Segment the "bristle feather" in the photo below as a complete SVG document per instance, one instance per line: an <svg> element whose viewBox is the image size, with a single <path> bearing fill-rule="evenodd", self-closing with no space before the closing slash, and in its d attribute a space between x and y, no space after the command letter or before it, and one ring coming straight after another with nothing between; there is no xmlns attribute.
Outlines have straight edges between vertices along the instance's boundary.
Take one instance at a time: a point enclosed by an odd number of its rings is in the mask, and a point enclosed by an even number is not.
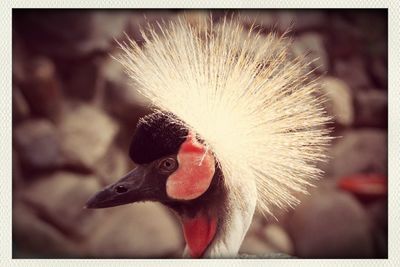
<svg viewBox="0 0 400 267"><path fill-rule="evenodd" d="M318 83L311 77L315 69L307 70L311 63L304 61L304 57L293 58L289 52L289 41L285 34L278 38L274 33L263 37L260 29L255 33L256 26L252 25L250 30L245 30L241 24L234 20L229 20L225 17L221 23L214 25L211 18L205 27L196 29L183 19L166 24L158 24L158 30L151 28L142 34L145 41L142 49L136 42L129 40L129 45L122 44L123 54L118 59L125 67L128 74L135 82L139 91L150 100L158 109L175 114L188 127L198 133L215 156L223 172L228 187L234 191L234 185L251 182L256 184L258 193L258 206L262 213L271 214L274 207L285 209L299 203L293 192L307 193L306 188L321 175L315 163L325 159L324 150L330 139L328 135L329 131L324 127L330 119L322 108L323 96L318 95ZM237 194L238 202L241 196Z"/></svg>

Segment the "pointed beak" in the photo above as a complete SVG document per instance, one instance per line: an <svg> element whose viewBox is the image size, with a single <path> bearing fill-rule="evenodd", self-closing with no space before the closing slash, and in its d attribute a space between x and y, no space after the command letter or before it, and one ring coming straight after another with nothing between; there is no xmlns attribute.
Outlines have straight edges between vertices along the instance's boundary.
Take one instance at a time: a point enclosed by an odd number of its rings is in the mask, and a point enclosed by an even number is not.
<svg viewBox="0 0 400 267"><path fill-rule="evenodd" d="M150 191L147 185L146 187L146 178L147 172L145 167L138 166L123 177L115 183L108 186L94 195L94 196L89 199L85 207L91 209L112 207L146 200L146 192Z"/></svg>

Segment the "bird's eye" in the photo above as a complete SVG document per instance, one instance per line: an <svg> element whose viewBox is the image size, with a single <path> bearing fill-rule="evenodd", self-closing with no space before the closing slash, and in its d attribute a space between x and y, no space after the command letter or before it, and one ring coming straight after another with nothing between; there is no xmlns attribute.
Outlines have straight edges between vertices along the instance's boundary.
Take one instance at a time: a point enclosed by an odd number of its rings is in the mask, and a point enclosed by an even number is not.
<svg viewBox="0 0 400 267"><path fill-rule="evenodd" d="M127 188L125 186L119 185L115 188L115 191L120 194L127 192Z"/></svg>
<svg viewBox="0 0 400 267"><path fill-rule="evenodd" d="M159 170L163 172L169 172L174 171L177 167L177 161L173 158L168 158L161 160L158 166Z"/></svg>

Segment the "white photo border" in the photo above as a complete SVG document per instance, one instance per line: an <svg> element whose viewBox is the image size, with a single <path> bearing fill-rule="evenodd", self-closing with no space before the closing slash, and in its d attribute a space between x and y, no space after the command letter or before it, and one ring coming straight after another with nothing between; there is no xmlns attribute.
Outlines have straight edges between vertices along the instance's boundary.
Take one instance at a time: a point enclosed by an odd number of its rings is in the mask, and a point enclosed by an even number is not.
<svg viewBox="0 0 400 267"><path fill-rule="evenodd" d="M397 73L400 69L400 40L399 36L400 22L400 5L397 1L373 0L333 0L329 1L313 0L299 0L295 1L279 0L270 1L250 0L226 0L222 1L210 0L193 1L177 0L144 0L140 1L118 0L72 0L68 1L54 0L31 1L26 0L7 1L3 0L0 4L1 9L0 28L2 42L0 56L0 80L2 91L0 98L0 144L1 157L0 162L0 266L89 266L189 266L202 266L206 264L212 266L256 266L260 265L295 266L400 266L400 191L400 163L400 81ZM388 139L389 215L389 224L388 259L331 260L303 259L232 259L216 260L208 259L204 260L162 259L157 260L121 259L48 259L12 259L12 136L12 52L12 8L140 8L281 8L388 8L388 63L388 79L389 83L388 94Z"/></svg>

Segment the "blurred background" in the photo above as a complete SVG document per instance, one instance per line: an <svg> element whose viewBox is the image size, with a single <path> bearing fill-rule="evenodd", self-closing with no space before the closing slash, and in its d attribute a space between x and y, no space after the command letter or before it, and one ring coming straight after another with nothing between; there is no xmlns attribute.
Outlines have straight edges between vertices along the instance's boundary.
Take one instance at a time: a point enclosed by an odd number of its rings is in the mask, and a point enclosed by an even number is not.
<svg viewBox="0 0 400 267"><path fill-rule="evenodd" d="M117 63L109 56L121 53L115 41L126 38L124 33L141 44L140 26L162 20L171 20L185 12L193 25L211 11L153 10L27 10L13 9L13 82L12 86L13 116L13 258L74 258L78 257L179 258L184 248L184 241L179 223L167 208L155 203L144 203L101 210L83 210L86 200L99 189L117 179L133 167L128 157L129 142L138 118L150 112L149 103L138 94ZM387 10L336 10L211 10L215 24L226 14L234 14L248 28L254 21L264 29L263 35L273 30L282 33L292 26L290 34L293 39L292 50L295 55L307 53L311 60L317 58L313 65L319 67L316 74L321 75L322 89L327 95L326 109L334 118L332 137L336 136L329 151L330 161L320 166L326 174L308 196L299 196L303 202L294 210L280 214L277 221L256 215L241 248L240 253L259 255L280 252L303 258L386 258L388 237L387 186L387 39Z"/></svg>

